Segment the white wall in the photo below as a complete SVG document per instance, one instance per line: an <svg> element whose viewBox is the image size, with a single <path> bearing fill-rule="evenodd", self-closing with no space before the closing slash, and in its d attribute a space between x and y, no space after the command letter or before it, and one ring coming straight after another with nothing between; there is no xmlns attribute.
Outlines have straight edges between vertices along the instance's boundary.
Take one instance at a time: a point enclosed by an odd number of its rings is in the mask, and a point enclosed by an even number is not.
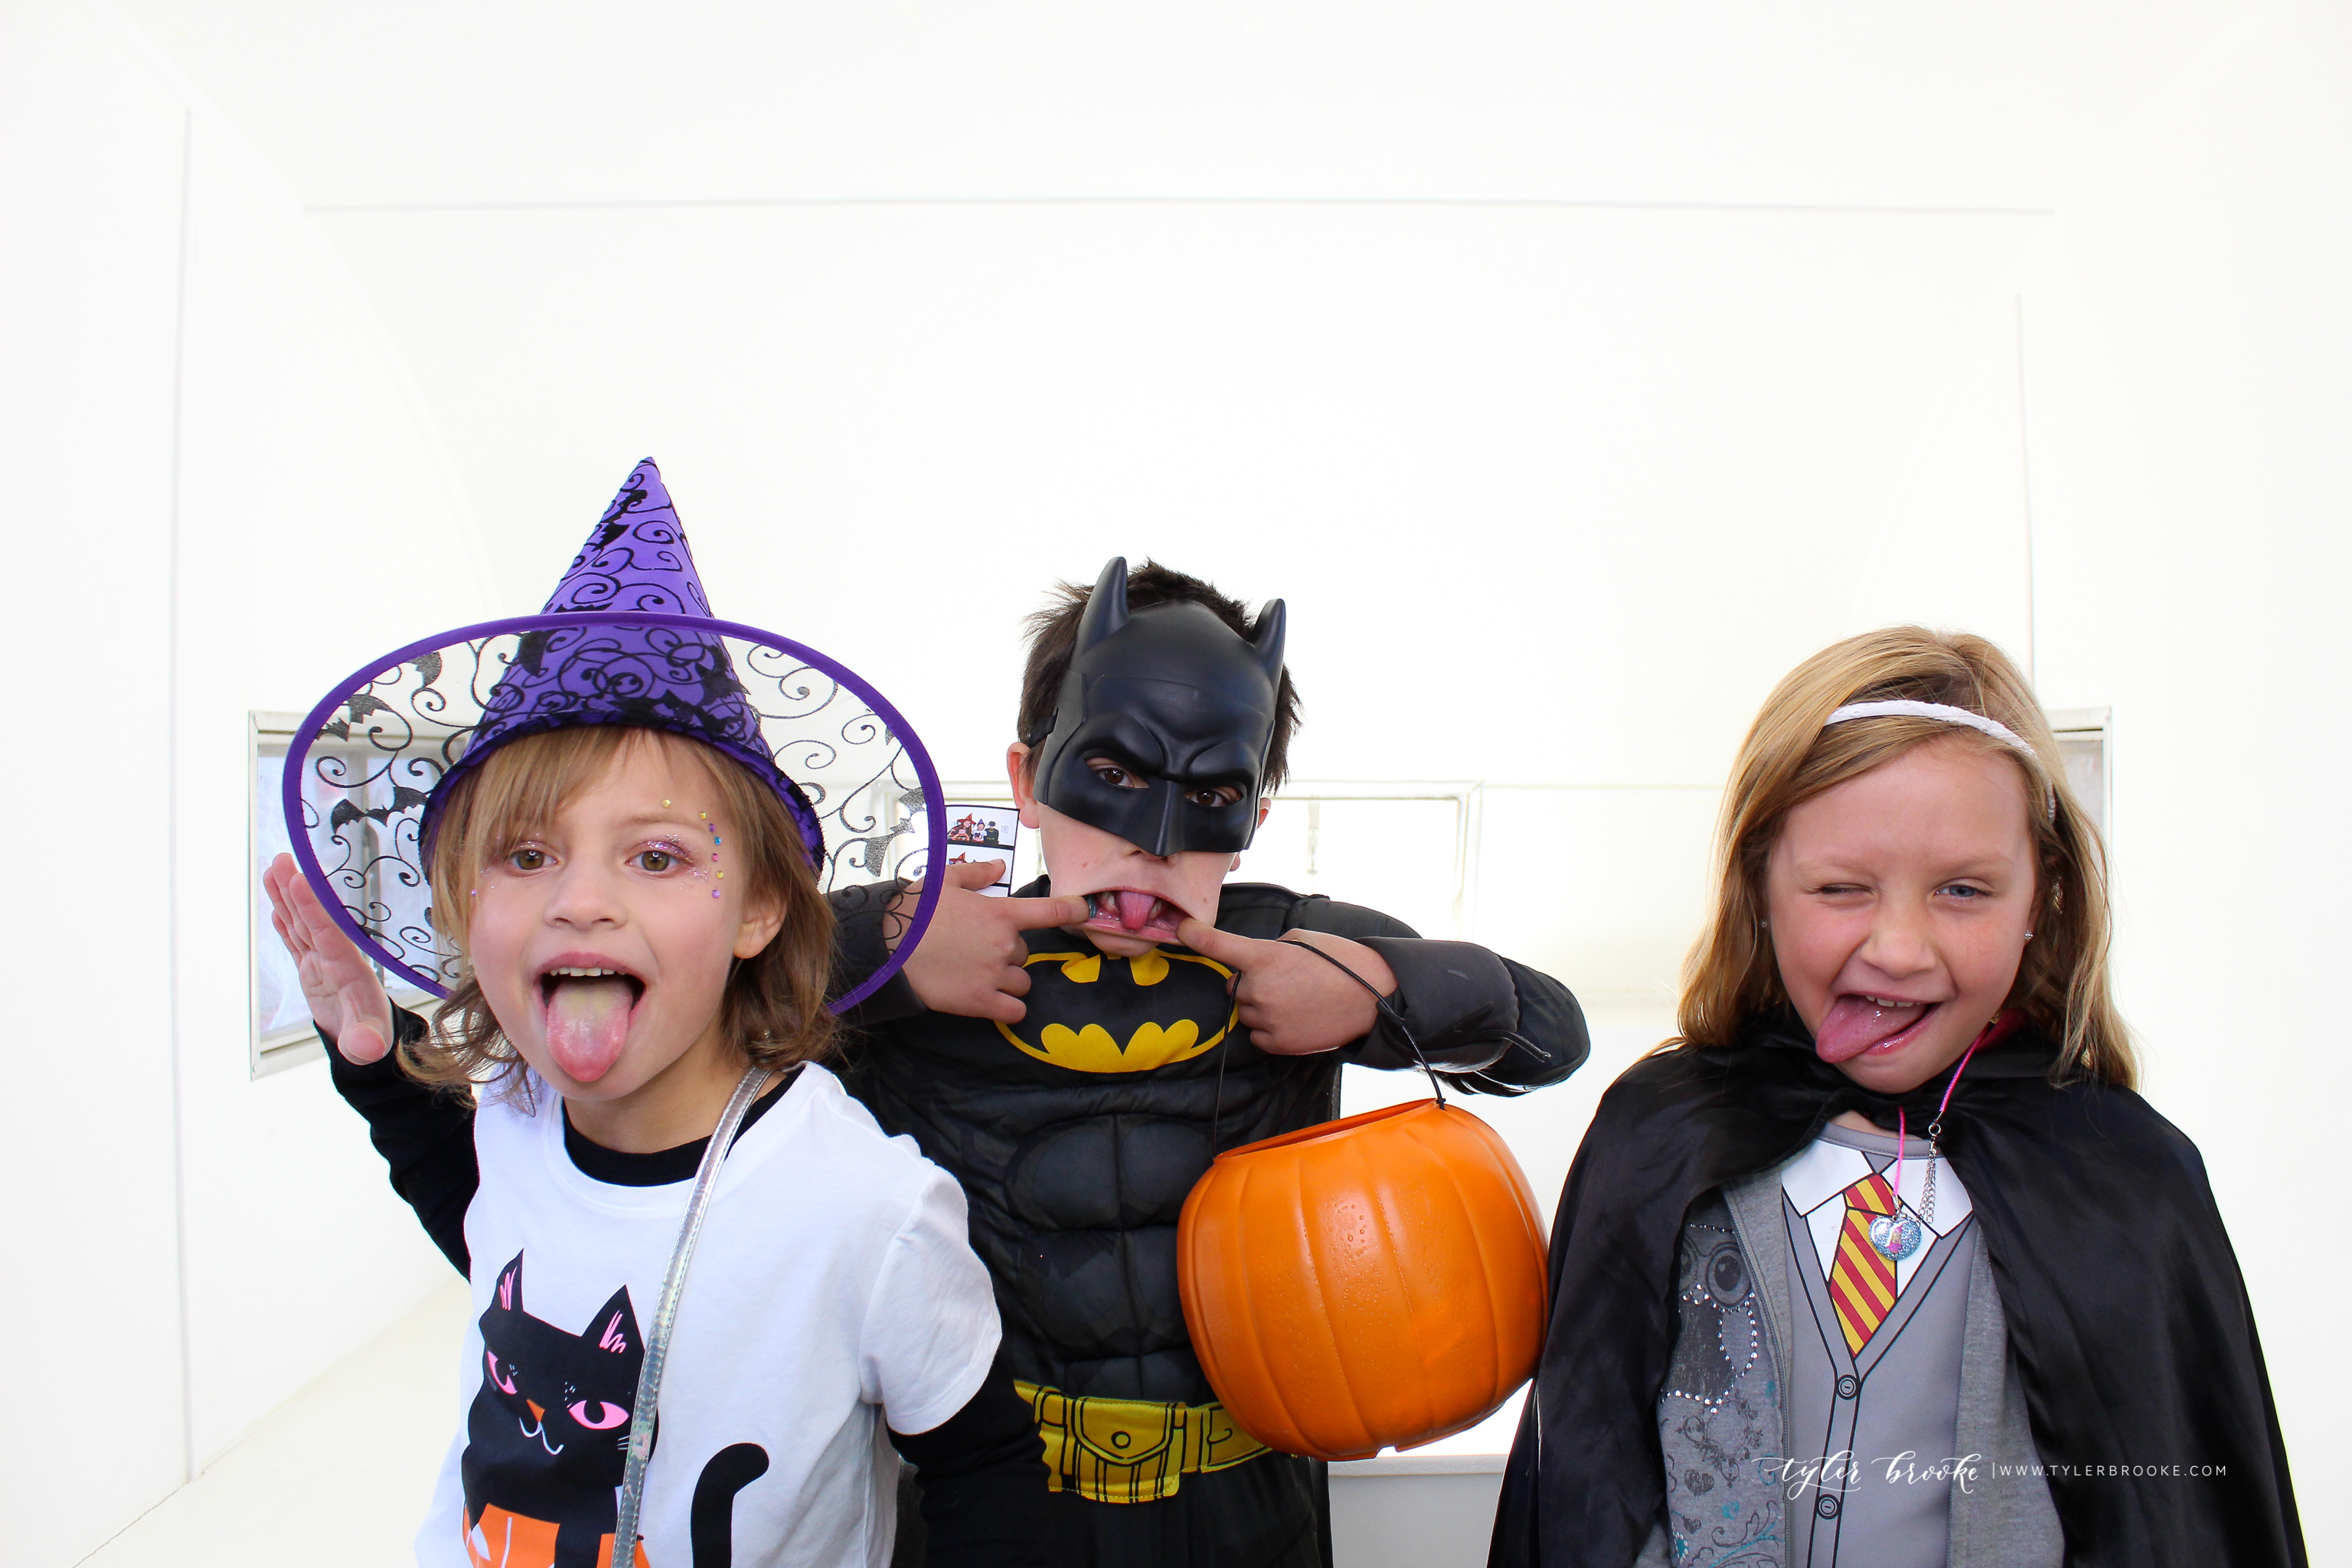
<svg viewBox="0 0 2352 1568"><path fill-rule="evenodd" d="M0 1207L0 1341L15 1348L10 1380L19 1418L0 1425L0 1472L28 1531L31 1562L68 1563L184 1478L176 1203L173 1005L170 897L168 764L174 337L184 113L71 13L16 8L0 31L0 147L70 146L69 156L0 157L0 389L12 577L9 664L19 710L0 796L22 848L12 859L4 913L13 974L5 1047L12 1114L0 1161L9 1201ZM108 549L89 548L103 524Z"/></svg>
<svg viewBox="0 0 2352 1568"><path fill-rule="evenodd" d="M1856 624L1908 616L1988 628L2035 663L2040 690L2052 706L2111 705L2116 963L2121 1003L2144 1050L2147 1097L2200 1145L2253 1295L2315 1562L2352 1554L2352 1529L2324 1501L2352 1458L2327 1380L2307 1372L2338 1334L2335 1264L2312 1249L2313 1201L2333 1178L2340 1140L2326 1118L2352 1088L2352 1026L2332 998L2352 933L2341 889L2352 869L2344 788L2352 749L2336 712L2347 666L2345 584L2352 579L2352 18L2337 5L2272 5L2242 17L2070 192L2011 297L1992 301L1974 352L1957 367L1891 503Z"/></svg>
<svg viewBox="0 0 2352 1568"><path fill-rule="evenodd" d="M2070 0L1930 13L1820 0L1749 12L1712 5L1220 4L1116 16L1057 0L856 11L733 5L650 19L624 4L280 7L267 0L124 0L158 45L227 102L349 263L438 416L509 610L533 608L627 464L648 451L663 461L720 608L850 653L915 719L950 777L994 773L1010 726L1018 618L1052 575L1088 580L1108 553L1157 554L1249 596L1286 595L1308 721L1295 762L1309 778L1477 777L1517 790L1490 838L1479 933L1612 999L1657 1005L1692 925L1702 855L1686 837L1764 688L1840 623L1904 452L1953 359L2078 172L2240 0Z"/></svg>
<svg viewBox="0 0 2352 1568"><path fill-rule="evenodd" d="M187 1478L257 1418L408 1309L447 1268L418 1237L317 1063L254 1082L247 1070L246 710L306 708L329 680L415 626L475 618L487 604L461 498L375 328L296 206L135 32L89 8L39 2L9 6L0 30L0 453L11 480L6 537L16 569L9 616L20 720L0 798L17 835L5 920L14 975L4 1061L14 1105L0 1215L0 1339L11 1346L11 1419L0 1426L0 1465L20 1553L40 1564L74 1562ZM439 566L391 602L372 589L394 538L399 558Z"/></svg>

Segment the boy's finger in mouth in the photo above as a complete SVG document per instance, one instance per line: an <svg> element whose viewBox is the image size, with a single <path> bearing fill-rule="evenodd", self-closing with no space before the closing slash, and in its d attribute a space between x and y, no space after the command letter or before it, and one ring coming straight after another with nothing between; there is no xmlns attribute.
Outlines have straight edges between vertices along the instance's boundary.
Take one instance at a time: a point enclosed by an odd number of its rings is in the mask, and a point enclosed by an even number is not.
<svg viewBox="0 0 2352 1568"><path fill-rule="evenodd" d="M1176 941L1177 926L1188 916L1185 910L1159 895L1139 889L1114 889L1086 894L1089 913L1084 924L1086 928L1155 942Z"/></svg>

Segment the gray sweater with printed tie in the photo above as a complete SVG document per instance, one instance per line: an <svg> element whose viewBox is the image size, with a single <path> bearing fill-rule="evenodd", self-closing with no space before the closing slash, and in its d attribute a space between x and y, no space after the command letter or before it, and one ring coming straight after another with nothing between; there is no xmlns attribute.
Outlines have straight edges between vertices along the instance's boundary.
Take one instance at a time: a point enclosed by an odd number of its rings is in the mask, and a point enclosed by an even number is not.
<svg viewBox="0 0 2352 1568"><path fill-rule="evenodd" d="M1927 1231L1902 1275L1897 1298L1859 1348L1849 1346L1829 1294L1823 1252L1782 1173L1824 1149L1819 1142L1787 1164L1729 1184L1692 1208L1678 1244L1675 1352L1657 1412L1666 1488L1665 1510L1637 1560L1638 1568L1915 1568L1936 1563L2006 1568L2054 1568L2063 1558L2063 1537L2039 1465L1992 1271L1970 1224L1952 1213L1967 1200L1947 1184L1945 1228ZM1828 1129L1823 1140L1861 1171L1882 1168L1895 1140ZM1910 1181L1919 1181L1925 1146L1914 1139L1906 1148Z"/></svg>

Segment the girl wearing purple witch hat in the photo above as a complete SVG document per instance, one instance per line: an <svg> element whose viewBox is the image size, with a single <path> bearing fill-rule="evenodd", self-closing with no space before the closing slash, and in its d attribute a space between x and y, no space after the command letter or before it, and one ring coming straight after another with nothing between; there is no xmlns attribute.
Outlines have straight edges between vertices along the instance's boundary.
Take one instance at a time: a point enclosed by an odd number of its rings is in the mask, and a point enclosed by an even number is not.
<svg viewBox="0 0 2352 1568"><path fill-rule="evenodd" d="M961 1190L903 1141L888 1140L820 1063L833 1040L829 984L849 1004L887 980L919 938L929 910L919 907L891 960L868 976L834 976L833 909L943 833L930 764L895 711L853 673L786 638L713 618L658 472L640 464L540 616L465 628L378 658L319 704L289 758L286 804L297 849L267 880L343 1092L368 1112L402 1184L390 1118L469 1131L479 1180L462 1214L422 1216L471 1278L476 1315L465 1352L467 1410L416 1544L419 1563L448 1566L886 1563L892 1550L896 1468L877 1465L881 1430L925 1471L934 1554L969 1563L1036 1563L1045 1482L1027 1411L994 1363L1001 1333L987 1274L971 1250ZM383 976L445 998L435 1028L395 1033ZM478 1095L473 1110L425 1097L418 1084ZM901 815L912 805L929 817L928 841Z"/></svg>

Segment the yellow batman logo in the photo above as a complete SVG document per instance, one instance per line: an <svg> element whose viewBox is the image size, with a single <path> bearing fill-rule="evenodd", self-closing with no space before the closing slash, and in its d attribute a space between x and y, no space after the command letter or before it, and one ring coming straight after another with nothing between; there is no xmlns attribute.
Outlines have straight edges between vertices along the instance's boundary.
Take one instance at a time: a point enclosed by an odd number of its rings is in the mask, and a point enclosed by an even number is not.
<svg viewBox="0 0 2352 1568"><path fill-rule="evenodd" d="M1202 1055L1223 1041L1234 1024L1234 1005L1226 988L1234 972L1199 954L1154 950L1130 959L1076 952L1033 953L1026 961L1032 981L1025 1018L1018 1025L997 1024L1005 1039L1029 1056L1073 1070L1103 1074L1146 1071Z"/></svg>

